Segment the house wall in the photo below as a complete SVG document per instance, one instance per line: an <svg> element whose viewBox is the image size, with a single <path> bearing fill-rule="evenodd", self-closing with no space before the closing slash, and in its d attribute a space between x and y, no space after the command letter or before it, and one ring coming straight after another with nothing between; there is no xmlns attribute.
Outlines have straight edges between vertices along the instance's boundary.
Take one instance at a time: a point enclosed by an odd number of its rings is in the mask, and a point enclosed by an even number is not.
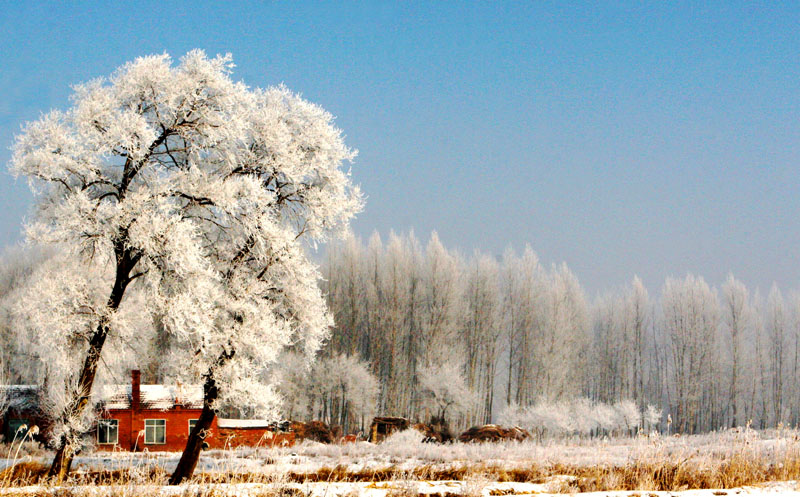
<svg viewBox="0 0 800 497"><path fill-rule="evenodd" d="M198 419L201 413L201 409L189 409L178 406L168 410L141 409L110 410L104 413L103 418L118 420L118 444L97 444L98 450L120 450L141 451L146 449L150 451L182 451L186 445L189 433L189 420ZM145 419L164 419L166 423L166 435L164 444L146 444L144 435ZM210 430L209 439L217 438L218 427L214 417Z"/></svg>
<svg viewBox="0 0 800 497"><path fill-rule="evenodd" d="M139 370L132 370L130 409L108 409L101 414L103 419L114 419L118 421L118 438L116 444L100 444L95 430L95 439L98 450L161 451L183 451L187 443L189 435L189 421L199 419L202 409L184 407L176 404L169 409L150 409L142 407L141 394L141 376ZM205 440L210 448L221 449L242 446L271 446L278 445L285 446L294 444L295 433L275 433L266 428L242 427L220 429L215 415ZM145 423L147 419L165 419L165 444L145 444Z"/></svg>
<svg viewBox="0 0 800 497"><path fill-rule="evenodd" d="M292 432L284 432L278 433L265 428L219 428L218 434L209 444L211 448L235 448L241 446L255 447L258 446L292 446L295 442L295 434Z"/></svg>
<svg viewBox="0 0 800 497"><path fill-rule="evenodd" d="M189 420L199 418L201 410L176 407L169 410L142 409L135 412L129 409L121 410L110 410L104 413L103 419L118 419L118 444L97 444L98 450L105 451L118 450L141 451L146 449L150 451L184 451L189 435ZM290 432L286 433L276 433L266 428L219 428L215 416L206 439L210 449L225 449L243 446L290 446L295 444L295 434ZM166 419L166 444L145 444L144 429L145 419Z"/></svg>

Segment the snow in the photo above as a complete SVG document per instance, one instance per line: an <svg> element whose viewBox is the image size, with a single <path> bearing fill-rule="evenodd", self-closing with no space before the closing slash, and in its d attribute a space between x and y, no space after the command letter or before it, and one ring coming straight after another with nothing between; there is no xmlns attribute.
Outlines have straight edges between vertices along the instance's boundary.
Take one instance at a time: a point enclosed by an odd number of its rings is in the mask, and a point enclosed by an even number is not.
<svg viewBox="0 0 800 497"><path fill-rule="evenodd" d="M389 494L446 496L450 494L468 497L537 494L546 495L577 490L575 477L557 474L535 483L496 482L491 467L506 471L530 469L534 464L547 470L560 467L605 468L674 461L698 467L716 466L734 458L752 458L758 465L782 464L798 453L798 431L786 429L759 432L752 430L733 430L698 436L647 437L592 440L573 439L541 444L529 441L487 444L426 444L412 431L395 434L381 444L362 442L339 445L328 445L307 441L290 448L241 448L234 450L211 450L202 452L196 472L211 475L228 475L248 482L265 482L297 489L309 497L385 497ZM74 471L79 476L90 471L130 469L131 480L126 489L135 488L131 495L191 495L202 487L193 486L170 488L153 485L150 479L154 468L162 468L156 474L170 474L176 465L181 453L153 452L88 452L75 458ZM798 481L783 481L725 490L691 490L676 492L627 491L594 493L585 495L632 496L690 496L707 497L723 495L798 495ZM390 481L354 482L289 483L288 474L314 474L323 468L336 468L355 473L389 470ZM216 485L202 488L206 495L258 495L276 487L263 483ZM465 467L479 469L460 481L416 480L413 471L424 467L433 478L445 478L446 471ZM97 487L98 495L113 494L113 487ZM27 495L19 490L0 490L0 495ZM47 462L44 456L26 456L26 460ZM57 494L47 486L45 494ZM0 459L0 467L9 463Z"/></svg>
<svg viewBox="0 0 800 497"><path fill-rule="evenodd" d="M198 385L183 386L149 385L140 385L140 400L142 408L165 410L179 405L189 408L201 409L203 405L203 395L202 386ZM131 402L131 385L105 385L100 387L100 399L104 404L105 409L129 409Z"/></svg>
<svg viewBox="0 0 800 497"><path fill-rule="evenodd" d="M450 494L477 497L528 495L534 494L538 496L563 495L556 490L566 479L558 476L545 483L506 483L471 481L397 481L376 483L362 482L267 483L247 483L169 486L145 485L124 486L125 495L151 495L174 496L208 495L240 497L269 495L279 489L295 489L308 497L342 497L347 496L370 497L385 497L392 494L443 496ZM677 491L609 491L580 493L570 492L569 495L588 497L718 497L723 495L772 496L776 495L791 496L800 496L800 487L795 480L762 485L722 490L712 489ZM66 489L62 487L29 486L25 487L0 489L0 495L16 496L41 495L63 495ZM120 486L86 486L82 487L69 487L69 495L85 495L100 496L120 494Z"/></svg>
<svg viewBox="0 0 800 497"><path fill-rule="evenodd" d="M217 423L219 428L269 428L271 424L268 420L250 419L240 419L218 418Z"/></svg>

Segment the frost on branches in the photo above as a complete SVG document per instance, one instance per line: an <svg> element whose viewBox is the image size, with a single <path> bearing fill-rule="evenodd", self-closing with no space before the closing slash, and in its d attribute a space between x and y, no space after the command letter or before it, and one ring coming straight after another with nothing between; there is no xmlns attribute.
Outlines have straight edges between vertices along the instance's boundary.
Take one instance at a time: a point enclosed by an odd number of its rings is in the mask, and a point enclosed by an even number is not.
<svg viewBox="0 0 800 497"><path fill-rule="evenodd" d="M436 408L434 416L440 420L450 420L450 417L464 415L477 403L477 398L468 388L462 373L463 367L455 362L448 362L441 364L419 367L419 381L421 390L426 401Z"/></svg>
<svg viewBox="0 0 800 497"><path fill-rule="evenodd" d="M512 404L508 406L500 416L500 423L515 426L519 426L529 430L540 439L576 436L583 437L612 435L636 435L639 430L656 430L662 416L661 410L651 405L646 406L644 417L632 400L623 400L613 404L595 401L585 398L574 398L569 400L551 401L541 399L532 405L523 407Z"/></svg>
<svg viewBox="0 0 800 497"><path fill-rule="evenodd" d="M341 426L345 433L358 430L363 432L376 412L379 385L376 377L370 373L368 364L353 356L335 353L317 359L310 366L305 356L289 351L281 357L277 383L279 391L283 398L283 414L286 419L317 419L332 425Z"/></svg>
<svg viewBox="0 0 800 497"><path fill-rule="evenodd" d="M231 80L231 56L209 58L201 51L192 51L175 66L168 55L143 57L125 65L108 78L76 86L72 108L65 112L54 111L27 125L16 141L10 166L14 174L27 176L37 196L36 216L27 229L30 241L60 246L65 259L38 277L37 287L23 307L41 343L51 343L69 358L52 366L68 388L60 423L67 431L84 417L87 405L106 339L121 341L146 331L133 324L138 313L157 317L172 341L169 362L185 381L204 379L208 412L212 412L217 402L253 403L268 413L275 395L258 380L283 347L293 345L307 353L317 350L332 323L317 285L319 270L307 259L302 240L315 244L343 231L362 206L362 196L342 165L354 157L329 113L282 87L255 90ZM74 449L69 435L57 441L59 451L52 474L61 478L68 471ZM57 327L47 310L52 304L63 325Z"/></svg>

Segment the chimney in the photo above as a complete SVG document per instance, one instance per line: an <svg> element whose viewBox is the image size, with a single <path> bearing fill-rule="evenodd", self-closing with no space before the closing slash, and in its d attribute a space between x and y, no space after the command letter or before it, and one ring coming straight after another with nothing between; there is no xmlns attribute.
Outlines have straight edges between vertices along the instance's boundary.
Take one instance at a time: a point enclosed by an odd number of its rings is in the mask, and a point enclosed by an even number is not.
<svg viewBox="0 0 800 497"><path fill-rule="evenodd" d="M140 408L140 401L141 397L140 390L141 375L139 370L131 370L131 409L137 412Z"/></svg>

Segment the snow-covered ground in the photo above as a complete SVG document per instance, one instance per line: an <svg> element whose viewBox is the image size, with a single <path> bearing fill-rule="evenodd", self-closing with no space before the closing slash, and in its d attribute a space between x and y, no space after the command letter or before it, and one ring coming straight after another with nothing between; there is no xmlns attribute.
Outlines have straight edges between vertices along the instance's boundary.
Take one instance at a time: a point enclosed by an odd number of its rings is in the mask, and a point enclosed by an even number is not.
<svg viewBox="0 0 800 497"><path fill-rule="evenodd" d="M246 497L302 495L308 497L385 497L389 495L408 497L444 497L448 496L485 497L535 495L541 497L565 495L557 492L562 488L562 479L554 478L552 482L540 484L524 483L494 483L475 481L423 481L372 483L350 482L332 482L296 484L271 484L249 483L202 485L163 486L147 485L111 486L88 486L79 488L49 487L35 486L0 489L0 495L24 497L49 495L56 496L70 495L99 497L106 496L216 496ZM728 495L756 496L800 496L800 486L796 480L723 490L704 489L667 492L663 491L635 491L569 492L570 495L592 497L716 497Z"/></svg>
<svg viewBox="0 0 800 497"><path fill-rule="evenodd" d="M795 430L768 431L728 430L723 432L693 436L659 436L628 438L485 444L456 444L439 445L422 443L421 435L412 431L397 434L379 445L362 442L340 445L326 445L307 441L290 448L250 448L206 451L202 455L196 472L218 477L230 483L203 487L215 495L289 495L276 489L294 489L292 495L315 497L417 497L420 493L440 496L463 495L468 497L576 492L581 488L642 488L646 490L606 491L597 495L725 495L800 494L795 481L757 481L759 475L765 475L763 480L793 480L800 471L800 433ZM607 472L627 468L677 467L688 471L715 472L733 461L744 461L746 467L755 468L756 479L738 480L741 488L722 490L684 490L680 486L674 487L681 492L650 492L646 481L640 486L615 487L613 479L597 486L578 484L576 475L599 468ZM125 495L200 495L199 487L163 488L155 485L152 476L154 468L165 475L173 470L179 458L179 453L87 452L76 458L73 468L77 477L104 470L127 470L127 485L114 487ZM35 495L34 488L0 489L0 495ZM38 451L17 460L48 464L48 456ZM444 481L447 471L464 470L462 481ZM522 478L508 476L515 470L526 471L536 469ZM56 489L37 487L37 491L59 495ZM0 459L0 468L11 461ZM138 493L125 493L135 487Z"/></svg>

